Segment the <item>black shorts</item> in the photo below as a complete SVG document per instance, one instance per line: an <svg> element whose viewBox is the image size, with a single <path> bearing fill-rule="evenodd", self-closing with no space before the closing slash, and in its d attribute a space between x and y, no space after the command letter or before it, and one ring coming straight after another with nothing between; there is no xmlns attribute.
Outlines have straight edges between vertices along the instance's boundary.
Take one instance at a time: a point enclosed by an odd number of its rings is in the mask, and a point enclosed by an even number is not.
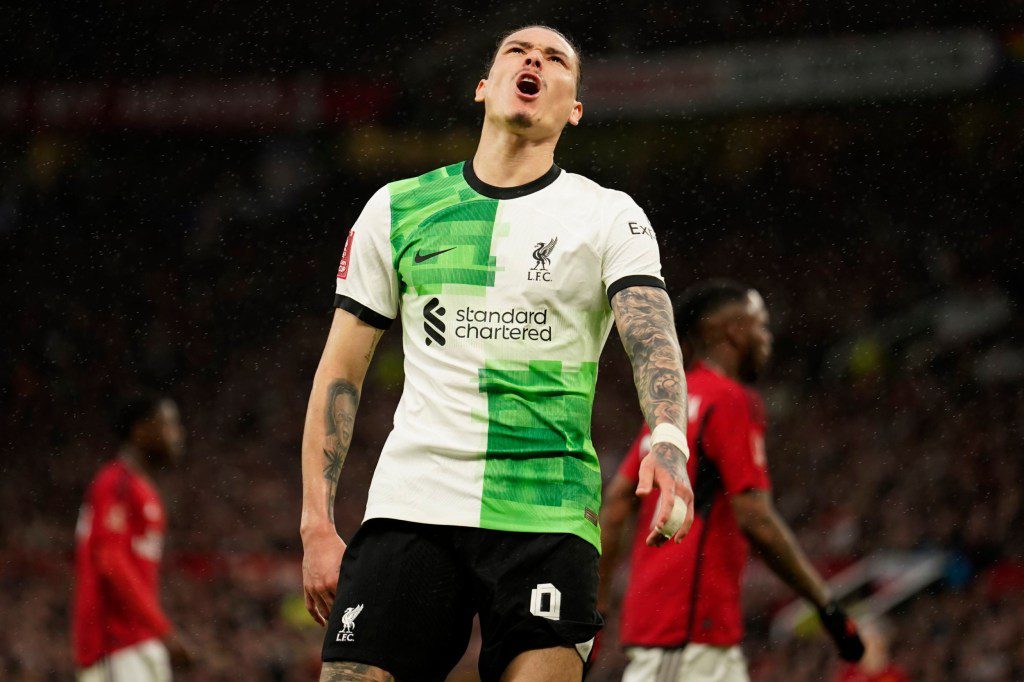
<svg viewBox="0 0 1024 682"><path fill-rule="evenodd" d="M443 680L468 648L474 614L479 614L483 642L478 667L483 681L498 680L511 661L523 651L560 646L576 647L584 661L602 622L596 610L598 552L591 544L572 534L525 533L422 524L386 519L371 519L362 525L349 545L343 559L337 593L327 627L322 660L367 663L391 673L398 681Z"/></svg>

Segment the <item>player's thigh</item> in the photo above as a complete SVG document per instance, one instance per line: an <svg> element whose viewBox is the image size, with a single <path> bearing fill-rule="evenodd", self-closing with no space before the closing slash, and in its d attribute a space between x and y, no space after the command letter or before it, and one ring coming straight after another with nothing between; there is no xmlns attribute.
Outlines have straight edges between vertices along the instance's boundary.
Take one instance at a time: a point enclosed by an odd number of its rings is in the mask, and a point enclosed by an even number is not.
<svg viewBox="0 0 1024 682"><path fill-rule="evenodd" d="M394 682L396 678L389 673L377 667L362 663L346 662L325 662L322 667L319 682Z"/></svg>
<svg viewBox="0 0 1024 682"><path fill-rule="evenodd" d="M514 658L501 676L501 682L578 682L583 677L583 661L575 647L554 647L545 649L536 649L523 652Z"/></svg>
<svg viewBox="0 0 1024 682"><path fill-rule="evenodd" d="M477 603L480 616L482 640L479 671L484 682L500 679L513 662L550 665L555 673L570 675L543 679L579 679L602 621L596 610L597 570L597 551L591 544L573 535L478 531L473 566ZM520 656L537 651L536 655Z"/></svg>
<svg viewBox="0 0 1024 682"><path fill-rule="evenodd" d="M353 538L343 558L337 592L326 629L322 661L373 666L400 679L441 680L459 660L467 645L472 626L473 604L466 588L470 576L451 547L447 528L382 519L366 521Z"/></svg>

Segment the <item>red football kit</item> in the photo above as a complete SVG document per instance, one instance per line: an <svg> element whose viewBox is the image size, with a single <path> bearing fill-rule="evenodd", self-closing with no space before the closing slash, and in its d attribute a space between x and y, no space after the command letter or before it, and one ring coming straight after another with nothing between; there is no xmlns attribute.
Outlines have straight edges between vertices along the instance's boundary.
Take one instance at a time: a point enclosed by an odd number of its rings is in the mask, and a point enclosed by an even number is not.
<svg viewBox="0 0 1024 682"><path fill-rule="evenodd" d="M697 362L686 374L689 410L687 435L691 456L687 467L694 491L695 522L681 544L669 543L657 549L645 544L657 503L657 491L642 500L634 534L629 585L623 601L620 640L626 646L677 648L691 642L723 647L738 644L742 639L741 578L748 556L748 544L737 525L728 497L752 489L770 489L764 446L765 423L763 405L757 393ZM644 425L618 471L628 480L637 481L640 461L649 451L649 429Z"/></svg>
<svg viewBox="0 0 1024 682"><path fill-rule="evenodd" d="M76 663L83 668L116 651L143 641L165 636L171 627L160 607L158 595L158 578L165 526L164 508L156 491L146 478L134 472L122 460L113 460L100 470L88 489L76 531L76 594L73 623L73 634Z"/></svg>

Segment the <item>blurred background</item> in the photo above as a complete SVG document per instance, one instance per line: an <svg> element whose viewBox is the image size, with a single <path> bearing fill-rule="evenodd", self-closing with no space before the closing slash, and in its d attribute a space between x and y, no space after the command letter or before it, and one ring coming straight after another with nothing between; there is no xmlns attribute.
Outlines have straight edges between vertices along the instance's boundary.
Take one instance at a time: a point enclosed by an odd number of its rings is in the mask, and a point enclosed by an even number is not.
<svg viewBox="0 0 1024 682"><path fill-rule="evenodd" d="M112 399L130 386L154 386L178 398L190 437L187 463L159 479L170 517L163 599L171 619L200 646L200 665L181 680L315 680L322 633L303 610L299 567L300 437L308 390L330 320L335 273L348 228L376 187L473 156L481 113L470 97L502 32L527 23L547 22L570 34L584 48L584 122L564 135L556 160L562 167L629 193L646 209L659 235L670 292L709 276L731 276L760 288L769 304L777 340L776 359L762 386L770 411L768 454L779 508L823 572L846 578L871 617L875 654L914 680L1024 680L1024 339L1020 201L1024 162L1024 2L1014 0L938 3L920 0L804 3L791 0L591 3L575 6L425 0L416 3L97 2L28 4L3 10L0 85L0 339L0 680L69 679L73 674L69 629L74 524L86 485L116 445L106 414ZM747 654L754 680L834 680L841 674L829 643L790 616L793 596L755 560L747 573ZM349 538L362 518L365 491L403 383L400 333L387 334L373 363L338 496L338 527ZM613 333L602 364L592 429L607 477L613 472L641 420L624 352ZM612 621L592 680L615 680L622 664ZM474 680L472 650L456 679Z"/></svg>

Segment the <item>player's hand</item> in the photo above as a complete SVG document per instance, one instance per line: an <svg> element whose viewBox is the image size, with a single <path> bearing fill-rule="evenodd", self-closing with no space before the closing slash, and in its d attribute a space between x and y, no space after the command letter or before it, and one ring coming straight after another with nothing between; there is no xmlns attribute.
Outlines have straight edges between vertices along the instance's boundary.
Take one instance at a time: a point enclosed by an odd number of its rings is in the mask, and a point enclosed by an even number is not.
<svg viewBox="0 0 1024 682"><path fill-rule="evenodd" d="M647 546L660 546L670 539L658 531L669 521L674 505L680 501L686 505L685 519L680 527L670 538L676 542L681 542L690 529L694 518L693 493L686 469L686 458L678 448L668 443L660 442L655 444L641 462L639 470L639 479L636 495L643 497L649 495L656 486L660 491L660 503L649 535L646 540Z"/></svg>
<svg viewBox="0 0 1024 682"><path fill-rule="evenodd" d="M180 669L186 669L191 667L196 663L195 651L194 647L179 633L172 631L164 639L164 644L168 652L172 667Z"/></svg>
<svg viewBox="0 0 1024 682"><path fill-rule="evenodd" d="M315 621L322 627L326 625L335 597L342 559L347 546L332 527L318 534L303 538L304 551L303 562L303 585L306 608Z"/></svg>
<svg viewBox="0 0 1024 682"><path fill-rule="evenodd" d="M836 645L840 658L849 662L859 662L865 653L865 647L855 623L837 603L833 601L818 609L818 613L824 627Z"/></svg>

